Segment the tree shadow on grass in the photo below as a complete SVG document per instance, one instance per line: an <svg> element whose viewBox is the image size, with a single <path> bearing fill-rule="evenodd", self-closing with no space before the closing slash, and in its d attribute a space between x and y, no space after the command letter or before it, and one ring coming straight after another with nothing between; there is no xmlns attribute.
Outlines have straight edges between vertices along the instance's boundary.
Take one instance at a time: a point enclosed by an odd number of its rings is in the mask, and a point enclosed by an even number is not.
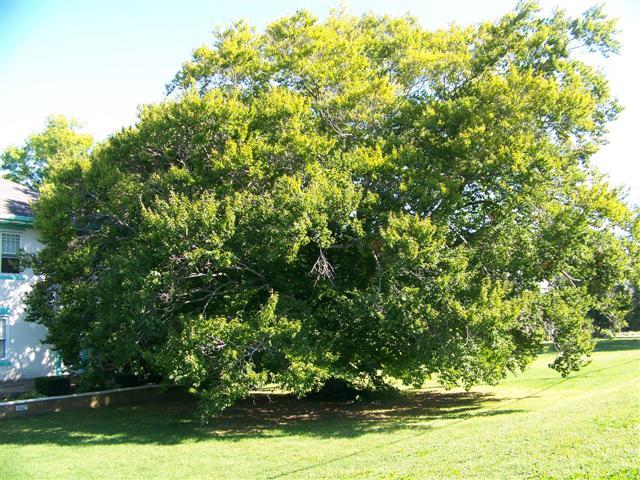
<svg viewBox="0 0 640 480"><path fill-rule="evenodd" d="M629 338L623 338L609 339L599 340L596 345L595 350L597 352L622 351L633 350L640 350L640 337L631 337Z"/></svg>
<svg viewBox="0 0 640 480"><path fill-rule="evenodd" d="M337 403L301 401L287 395L272 397L260 396L239 404L209 426L209 433L224 438L244 438L249 431L254 435L268 437L279 430L285 434L306 435L320 437L356 437L366 433L377 432L387 432L402 429L429 429L428 423L434 420L464 419L473 416L494 415L512 413L516 410L482 411L482 404L495 399L491 394L472 392L460 392L450 393L421 391L403 394L401 398L386 401L355 403Z"/></svg>
<svg viewBox="0 0 640 480"><path fill-rule="evenodd" d="M640 335L638 336L612 338L601 338L596 340L596 345L593 352L612 352L617 351L640 350ZM557 352L549 342L543 346L539 352L539 354L554 354Z"/></svg>
<svg viewBox="0 0 640 480"><path fill-rule="evenodd" d="M78 411L1 421L0 444L13 444L26 445L46 443L67 446L89 445L146 444L171 445L187 441L237 441L249 438L279 437L292 435L325 438L352 438L368 433L378 433L409 429L424 431L431 429L433 420L463 420L470 417L511 414L520 411L512 409L482 410L483 403L497 399L487 394L470 392L448 393L421 391L403 395L397 399L378 402L340 404L302 401L288 395L256 395L237 404L206 425L202 426L196 416L197 404L193 399L156 402L137 406L115 407L89 411Z"/></svg>
<svg viewBox="0 0 640 480"><path fill-rule="evenodd" d="M447 393L436 390L407 393L393 400L343 404L302 401L286 395L258 395L238 403L218 417L210 425L202 426L197 417L197 404L193 399L175 400L140 405L68 412L0 421L0 445L11 444L27 445L44 443L69 446L86 445L148 444L171 445L187 441L237 441L249 438L278 437L292 435L325 438L350 438L373 432L391 432L401 430L413 430L419 435L433 429L435 420L449 420L444 425L453 424L474 417L514 414L523 410L509 408L522 399L497 399L487 394L473 392ZM639 337L599 341L597 351L631 350L640 348ZM637 362L637 359L561 379L550 378L553 382L523 398L530 398L569 380ZM489 400L495 403L490 408L486 405ZM444 424L437 423L439 429Z"/></svg>

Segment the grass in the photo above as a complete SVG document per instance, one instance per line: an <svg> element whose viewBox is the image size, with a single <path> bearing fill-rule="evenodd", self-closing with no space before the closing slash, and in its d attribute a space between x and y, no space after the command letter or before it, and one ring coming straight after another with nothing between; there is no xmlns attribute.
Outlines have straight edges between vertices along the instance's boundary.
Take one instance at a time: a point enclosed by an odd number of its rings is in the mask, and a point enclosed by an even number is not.
<svg viewBox="0 0 640 480"><path fill-rule="evenodd" d="M0 479L104 479L200 479L381 478L388 479L463 478L499 479L503 478L640 479L640 336L600 341L591 366L565 379L546 367L552 356L543 354L525 374L508 379L498 386L477 388L471 392L453 391L447 392L435 386L409 393L405 398L374 403L340 405L297 401L285 396L258 397L237 406L207 427L200 426L193 414L194 405L189 402L163 402L148 405L62 413L0 422Z"/></svg>

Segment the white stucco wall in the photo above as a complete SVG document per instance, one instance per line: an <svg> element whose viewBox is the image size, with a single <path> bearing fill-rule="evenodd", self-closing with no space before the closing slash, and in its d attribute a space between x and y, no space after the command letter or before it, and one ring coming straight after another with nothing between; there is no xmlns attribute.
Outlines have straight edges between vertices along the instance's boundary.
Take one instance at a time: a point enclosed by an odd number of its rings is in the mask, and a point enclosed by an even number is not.
<svg viewBox="0 0 640 480"><path fill-rule="evenodd" d="M51 375L55 374L56 354L40 341L47 335L45 327L24 321L24 310L23 297L25 293L29 291L35 278L31 270L27 270L18 275L0 274L0 314L7 317L6 346L6 355L4 360L0 360L0 381L5 381ZM11 229L0 224L0 232L21 233L21 247L28 253L35 253L41 246L37 238L37 232L31 228L20 230Z"/></svg>

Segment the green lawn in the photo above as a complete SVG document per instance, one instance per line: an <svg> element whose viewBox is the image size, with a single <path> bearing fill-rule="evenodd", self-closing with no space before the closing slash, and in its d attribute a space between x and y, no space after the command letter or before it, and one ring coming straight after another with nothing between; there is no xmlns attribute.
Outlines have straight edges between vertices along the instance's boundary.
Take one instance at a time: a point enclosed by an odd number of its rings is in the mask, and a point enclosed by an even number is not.
<svg viewBox="0 0 640 480"><path fill-rule="evenodd" d="M601 341L590 366L565 380L546 367L551 357L545 354L523 375L511 378L496 387L478 388L471 392L448 392L436 387L410 393L407 399L370 404L338 405L295 401L286 397L257 398L230 411L212 425L202 428L193 416L193 405L186 402L157 404L57 414L0 422L0 480L58 478L81 479L222 478L384 478L389 479L460 478L581 478L640 479L640 336Z"/></svg>

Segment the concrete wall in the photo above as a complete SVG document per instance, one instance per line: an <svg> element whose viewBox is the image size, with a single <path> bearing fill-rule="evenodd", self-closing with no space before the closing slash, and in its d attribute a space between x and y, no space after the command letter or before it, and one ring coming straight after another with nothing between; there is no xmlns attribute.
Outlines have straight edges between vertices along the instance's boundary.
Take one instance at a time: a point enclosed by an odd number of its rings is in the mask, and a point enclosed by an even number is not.
<svg viewBox="0 0 640 480"><path fill-rule="evenodd" d="M5 381L51 375L55 374L56 354L40 341L46 336L46 330L42 325L24 322L24 310L23 297L30 289L35 278L31 270L27 270L19 274L0 274L0 315L7 317L7 350L5 359L0 360L0 381ZM19 228L11 225L0 223L0 231L21 234L21 248L28 253L34 253L40 249L42 245L38 242L37 233L33 228Z"/></svg>
<svg viewBox="0 0 640 480"><path fill-rule="evenodd" d="M4 419L36 415L78 409L93 409L103 407L132 404L157 400L189 400L193 402L193 398L184 387L176 386L147 385L136 387L115 389L98 392L91 392L79 394L13 401L0 403L0 420Z"/></svg>

